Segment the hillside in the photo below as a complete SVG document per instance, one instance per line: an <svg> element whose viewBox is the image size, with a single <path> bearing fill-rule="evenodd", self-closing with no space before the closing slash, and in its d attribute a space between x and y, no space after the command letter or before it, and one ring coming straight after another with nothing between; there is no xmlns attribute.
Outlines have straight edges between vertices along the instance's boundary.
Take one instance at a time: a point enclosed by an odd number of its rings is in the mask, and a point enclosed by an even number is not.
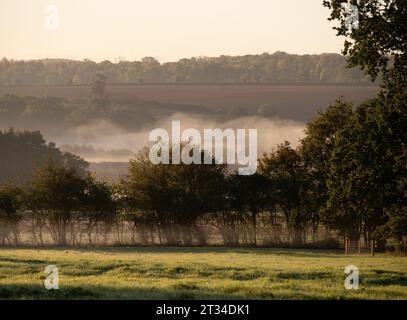
<svg viewBox="0 0 407 320"><path fill-rule="evenodd" d="M4 85L87 84L91 83L95 73L102 73L106 76L109 83L121 84L129 83L282 83L308 82L313 83L370 83L370 79L359 70L347 68L346 57L338 54L300 55L288 54L284 52L276 52L256 55L208 57L194 57L173 62L162 63L151 57L146 57L138 61L123 61L116 63L105 61L99 63L89 60L79 61L60 59L49 59L24 61L1 59L0 64L0 85Z"/></svg>

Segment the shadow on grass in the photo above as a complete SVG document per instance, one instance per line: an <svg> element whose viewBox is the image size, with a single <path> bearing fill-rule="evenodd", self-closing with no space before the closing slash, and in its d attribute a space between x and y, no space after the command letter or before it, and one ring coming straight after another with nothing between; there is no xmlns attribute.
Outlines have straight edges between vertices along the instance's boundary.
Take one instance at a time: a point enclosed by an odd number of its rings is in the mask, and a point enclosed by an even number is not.
<svg viewBox="0 0 407 320"><path fill-rule="evenodd" d="M281 299L286 300L299 299L304 300L327 299L353 299L345 294L322 297L304 290L298 289L291 293L281 293L275 294L272 292L251 292L253 291L241 292L242 288L236 287L226 288L224 292L220 292L205 288L201 288L197 285L193 284L176 284L168 289L146 288L133 287L131 288L118 288L103 286L90 286L86 288L75 286L66 286L56 290L47 290L43 287L39 285L28 284L26 285L10 284L0 286L0 299L17 300L121 300L240 300L255 299L264 300Z"/></svg>
<svg viewBox="0 0 407 320"><path fill-rule="evenodd" d="M336 258L341 257L342 250L308 249L278 248L244 247L218 247L214 246L202 247L188 247L146 246L127 246L105 247L27 247L0 247L0 251L9 249L18 250L25 250L29 249L36 250L53 250L63 252L97 253L124 254L122 253L132 254L136 253L143 254L205 254L209 253L214 254L242 254L273 255L277 255L304 258L304 257L317 258Z"/></svg>
<svg viewBox="0 0 407 320"><path fill-rule="evenodd" d="M48 299L52 300L67 299L94 299L98 297L98 295L90 290L87 290L80 287L68 287L64 289L60 290L46 290L43 286L30 284L24 285L12 284L0 285L0 299L10 299L14 300L16 299L29 300Z"/></svg>
<svg viewBox="0 0 407 320"><path fill-rule="evenodd" d="M254 298L247 295L212 292L207 289L203 289L196 285L192 284L176 284L171 288L165 289L132 287L134 288L117 288L102 286L90 286L87 288L76 286L66 286L56 290L46 290L42 285L24 284L9 284L0 286L0 299L21 300L93 300L97 299L108 300L114 300L118 299L123 300L157 300L161 299L176 300L189 300L202 299L207 300L216 299L250 299ZM264 297L269 299L273 297L271 294Z"/></svg>
<svg viewBox="0 0 407 320"><path fill-rule="evenodd" d="M281 272L276 275L277 280L278 279L291 280L314 280L331 279L335 279L336 275L334 273L330 272Z"/></svg>
<svg viewBox="0 0 407 320"><path fill-rule="evenodd" d="M403 286L407 286L407 278L404 273L400 272L383 270L373 270L374 274L374 276L372 277L368 277L364 280L366 284L370 285L379 286L389 286L394 285Z"/></svg>
<svg viewBox="0 0 407 320"><path fill-rule="evenodd" d="M0 257L0 262L9 262L14 263L31 264L41 264L48 263L48 261L35 259L28 259L14 258Z"/></svg>

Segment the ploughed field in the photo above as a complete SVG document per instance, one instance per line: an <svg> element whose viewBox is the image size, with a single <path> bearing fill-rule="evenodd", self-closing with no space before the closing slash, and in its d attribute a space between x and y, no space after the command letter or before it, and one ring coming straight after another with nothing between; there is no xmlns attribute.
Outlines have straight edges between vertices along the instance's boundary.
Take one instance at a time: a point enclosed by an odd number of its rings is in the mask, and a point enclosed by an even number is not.
<svg viewBox="0 0 407 320"><path fill-rule="evenodd" d="M0 299L249 299L407 299L407 258L380 254L373 256L346 256L340 251L238 248L155 248L40 249L0 248ZM344 286L345 275L344 270L347 265L355 265L359 268L360 282L359 290L346 290ZM59 272L59 289L50 291L44 288L43 282L46 276L44 272L46 265L57 265Z"/></svg>
<svg viewBox="0 0 407 320"><path fill-rule="evenodd" d="M302 122L306 122L315 117L317 109L322 109L334 102L337 97L342 96L356 104L375 95L378 91L378 87L371 85L348 85L330 84L326 85L308 84L241 85L223 84L149 84L140 85L113 85L106 87L109 97L116 99L134 100L138 99L183 105L197 109L192 111L200 112L199 107L205 107L205 111L228 109L235 107L242 107L255 112L261 104L272 104L277 116ZM90 86L0 86L0 96L6 94L13 94L23 96L46 96L65 97L70 99L83 98L89 98ZM180 110L185 111L181 106Z"/></svg>

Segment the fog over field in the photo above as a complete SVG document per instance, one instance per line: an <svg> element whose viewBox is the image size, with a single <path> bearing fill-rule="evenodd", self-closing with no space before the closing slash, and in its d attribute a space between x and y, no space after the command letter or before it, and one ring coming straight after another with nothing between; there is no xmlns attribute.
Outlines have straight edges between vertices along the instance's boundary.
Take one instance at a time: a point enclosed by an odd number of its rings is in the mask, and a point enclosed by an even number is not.
<svg viewBox="0 0 407 320"><path fill-rule="evenodd" d="M306 123L316 116L318 110L326 108L340 96L356 104L374 95L378 90L378 86L368 85L351 85L271 84L260 85L230 84L141 84L137 85L106 85L106 94L112 101L110 115L93 113L81 123L69 122L72 117L61 118L63 122L50 120L43 123L32 122L25 114L21 119L26 122L12 123L16 129L39 129L47 139L56 142L62 149L78 155L91 162L127 162L139 150L148 143L148 134L155 128L163 128L170 129L171 121L180 120L182 128L197 128L203 133L204 128L258 129L259 155L286 140L296 146L303 133ZM0 86L0 95L12 94L22 97L34 97L41 99L48 97L57 97L67 99L66 103L73 111L85 105L91 90L88 85L78 86ZM270 117L260 117L256 113L261 105L270 105L274 114ZM114 108L124 105L127 111L131 111L131 117L117 113ZM243 110L243 114L229 116L236 109ZM64 109L63 102L59 110Z"/></svg>
<svg viewBox="0 0 407 320"><path fill-rule="evenodd" d="M122 129L105 120L99 120L72 130L58 137L50 137L54 141L64 149L68 151L73 151L87 160L91 162L126 162L138 151L144 146L149 144L148 137L149 133L156 128L165 128L171 136L171 125L172 121L181 121L181 131L190 128L194 128L200 131L203 138L203 129L210 129L219 128L223 130L230 128L235 129L257 129L258 133L258 154L260 155L265 152L270 151L270 146L274 146L286 140L290 142L295 147L303 133L305 126L303 123L294 120L274 118L270 119L254 116L250 116L242 117L224 122L220 122L212 119L208 116L203 116L180 113L176 113L158 121L155 126L141 131L136 131L130 132ZM79 148L68 149L63 145L91 146L95 149L103 149L95 152L85 152ZM117 150L122 150L122 152L117 152Z"/></svg>

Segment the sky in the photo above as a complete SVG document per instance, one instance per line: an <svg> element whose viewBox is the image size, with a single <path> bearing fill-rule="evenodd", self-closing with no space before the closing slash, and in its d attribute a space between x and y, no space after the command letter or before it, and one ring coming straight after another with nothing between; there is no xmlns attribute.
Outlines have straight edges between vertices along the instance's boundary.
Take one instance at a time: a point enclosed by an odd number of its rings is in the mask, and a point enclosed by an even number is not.
<svg viewBox="0 0 407 320"><path fill-rule="evenodd" d="M136 60L146 56L152 56L162 62L200 56L239 55L281 51L298 54L315 54L329 52L339 53L344 40L335 36L332 23L326 20L330 11L322 6L322 0L0 0L0 58L19 59L64 58L81 60L86 58L97 61L107 60L116 61L121 59Z"/></svg>

